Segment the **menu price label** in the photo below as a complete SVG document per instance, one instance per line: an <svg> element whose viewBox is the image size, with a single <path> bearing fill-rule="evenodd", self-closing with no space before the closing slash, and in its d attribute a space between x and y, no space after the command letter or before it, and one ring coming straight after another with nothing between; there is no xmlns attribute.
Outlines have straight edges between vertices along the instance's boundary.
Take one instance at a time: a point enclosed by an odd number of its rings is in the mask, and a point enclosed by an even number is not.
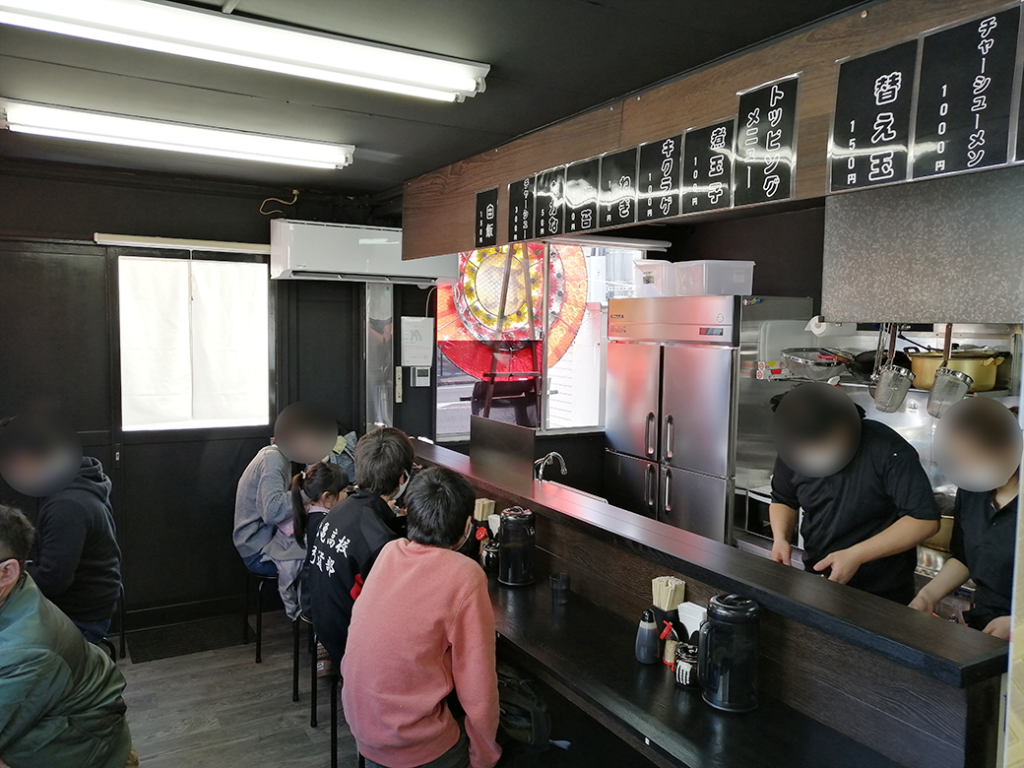
<svg viewBox="0 0 1024 768"><path fill-rule="evenodd" d="M706 127L688 131L684 136L682 199L682 213L686 214L731 207L732 203L732 173L734 154L734 120L728 120Z"/></svg>
<svg viewBox="0 0 1024 768"><path fill-rule="evenodd" d="M1021 11L1016 7L924 37L919 84L913 163L913 177L918 178L1003 164L1007 161L1014 73Z"/></svg>
<svg viewBox="0 0 1024 768"><path fill-rule="evenodd" d="M734 201L737 206L788 199L792 194L793 171L796 160L795 131L795 111L799 76L793 76L741 94L739 100L739 112L736 131L735 184Z"/></svg>
<svg viewBox="0 0 1024 768"><path fill-rule="evenodd" d="M681 162L682 136L675 136L661 141L641 145L639 149L638 196L638 221L649 221L679 215L680 170Z"/></svg>
<svg viewBox="0 0 1024 768"><path fill-rule="evenodd" d="M564 194L565 190L565 171L564 166L539 173L535 178L534 236L539 238L563 234L563 218L565 202Z"/></svg>
<svg viewBox="0 0 1024 768"><path fill-rule="evenodd" d="M509 209L508 233L510 242L517 242L529 240L533 237L534 176L516 182L510 183L508 189Z"/></svg>
<svg viewBox="0 0 1024 768"><path fill-rule="evenodd" d="M600 163L599 157L567 165L565 173L565 231L569 233L590 231L598 227L598 194Z"/></svg>
<svg viewBox="0 0 1024 768"><path fill-rule="evenodd" d="M834 117L830 164L830 191L836 191L873 186L879 184L906 180L912 111L911 106L918 45L916 40L841 63L836 106Z"/></svg>
<svg viewBox="0 0 1024 768"><path fill-rule="evenodd" d="M475 248L495 247L497 240L496 224L497 216L498 188L478 192L476 196L476 221Z"/></svg>
<svg viewBox="0 0 1024 768"><path fill-rule="evenodd" d="M638 147L601 157L599 204L600 227L607 227L636 222Z"/></svg>

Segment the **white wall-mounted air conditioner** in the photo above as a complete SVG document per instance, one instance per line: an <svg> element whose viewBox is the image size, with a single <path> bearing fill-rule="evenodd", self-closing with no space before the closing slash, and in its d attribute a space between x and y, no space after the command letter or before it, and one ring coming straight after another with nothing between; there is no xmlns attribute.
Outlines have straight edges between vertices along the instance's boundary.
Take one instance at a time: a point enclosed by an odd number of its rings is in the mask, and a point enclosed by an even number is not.
<svg viewBox="0 0 1024 768"><path fill-rule="evenodd" d="M454 282L458 277L458 254L453 254L402 261L402 229L276 219L271 221L271 243L270 272L273 279L341 280L367 282L376 281L419 284L434 282Z"/></svg>

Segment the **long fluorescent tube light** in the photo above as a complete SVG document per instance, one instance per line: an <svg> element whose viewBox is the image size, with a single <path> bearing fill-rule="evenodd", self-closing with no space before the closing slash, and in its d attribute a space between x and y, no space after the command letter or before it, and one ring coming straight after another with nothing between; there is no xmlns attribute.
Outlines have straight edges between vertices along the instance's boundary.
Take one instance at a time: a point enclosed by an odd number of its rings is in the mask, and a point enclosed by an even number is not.
<svg viewBox="0 0 1024 768"><path fill-rule="evenodd" d="M352 163L354 147L350 145L332 144L183 124L0 99L0 126L18 132L44 136L244 160L249 160L322 169L340 169Z"/></svg>
<svg viewBox="0 0 1024 768"><path fill-rule="evenodd" d="M0 23L295 76L437 100L457 102L484 90L489 65L417 52L229 16L221 13L148 0L0 0Z"/></svg>
<svg viewBox="0 0 1024 768"><path fill-rule="evenodd" d="M574 245L594 247L630 249L650 251L665 251L673 245L670 241L658 240L647 240L628 238L621 238L613 236L583 235L562 235L541 239L541 242L559 245Z"/></svg>

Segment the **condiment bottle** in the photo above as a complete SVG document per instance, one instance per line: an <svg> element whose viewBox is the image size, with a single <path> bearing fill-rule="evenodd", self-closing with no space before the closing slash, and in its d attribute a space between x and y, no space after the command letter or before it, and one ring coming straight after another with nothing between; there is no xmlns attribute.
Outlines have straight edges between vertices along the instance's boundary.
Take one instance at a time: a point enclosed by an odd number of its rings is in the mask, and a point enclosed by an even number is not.
<svg viewBox="0 0 1024 768"><path fill-rule="evenodd" d="M646 609L643 613L639 624L635 646L635 653L637 661L646 664L657 664L661 659L659 632L655 620L653 609Z"/></svg>

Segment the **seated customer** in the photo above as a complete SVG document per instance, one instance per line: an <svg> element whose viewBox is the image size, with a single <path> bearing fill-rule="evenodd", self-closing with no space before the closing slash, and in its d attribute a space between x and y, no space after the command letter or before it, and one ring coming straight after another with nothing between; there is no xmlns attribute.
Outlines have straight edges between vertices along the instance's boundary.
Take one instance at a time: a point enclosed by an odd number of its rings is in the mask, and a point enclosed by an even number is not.
<svg viewBox="0 0 1024 768"><path fill-rule="evenodd" d="M291 464L277 445L271 444L261 449L247 466L238 482L236 494L233 535L234 544L248 570L257 575L277 577L277 568L262 551L270 544L276 531L276 526L289 520L293 512L290 490Z"/></svg>
<svg viewBox="0 0 1024 768"><path fill-rule="evenodd" d="M293 517L278 525L271 541L264 549L264 554L276 567L278 574L278 588L287 616L293 621L299 618L300 612L309 612L307 589L308 572L305 539L307 529L315 531L327 511L346 497L345 488L350 484L346 472L337 465L319 462L293 477L290 489L293 507Z"/></svg>
<svg viewBox="0 0 1024 768"><path fill-rule="evenodd" d="M344 713L367 767L386 766L445 768L492 768L502 754L496 740L499 712L495 649L495 626L485 573L475 561L456 552L471 534L475 494L465 479L450 470L435 467L420 472L407 489L409 537L385 545L353 611L347 648L342 664ZM447 708L446 698L454 689L467 716L462 729Z"/></svg>
<svg viewBox="0 0 1024 768"><path fill-rule="evenodd" d="M121 696L126 683L116 666L99 647L86 642L79 630L54 604L44 597L24 568L35 533L24 514L0 505L0 764L16 768L122 768L127 765L138 765L125 716L125 705Z"/></svg>
<svg viewBox="0 0 1024 768"><path fill-rule="evenodd" d="M30 495L42 496L35 521L37 545L28 570L39 590L69 617L90 642L98 642L107 634L119 598L121 554L117 542L110 498L112 485L98 459L81 456L80 445L72 451L64 434L46 419L35 418L31 414L8 420L3 430L4 443L0 468L12 484Z"/></svg>
<svg viewBox="0 0 1024 768"><path fill-rule="evenodd" d="M404 480L412 469L414 454L411 442L405 433L393 428L381 428L364 435L355 448L357 490L332 509L323 520L315 536L308 537L310 603L314 630L337 669L344 652L352 608L377 557L384 545L397 537L388 525L395 517L389 503L398 493Z"/></svg>

